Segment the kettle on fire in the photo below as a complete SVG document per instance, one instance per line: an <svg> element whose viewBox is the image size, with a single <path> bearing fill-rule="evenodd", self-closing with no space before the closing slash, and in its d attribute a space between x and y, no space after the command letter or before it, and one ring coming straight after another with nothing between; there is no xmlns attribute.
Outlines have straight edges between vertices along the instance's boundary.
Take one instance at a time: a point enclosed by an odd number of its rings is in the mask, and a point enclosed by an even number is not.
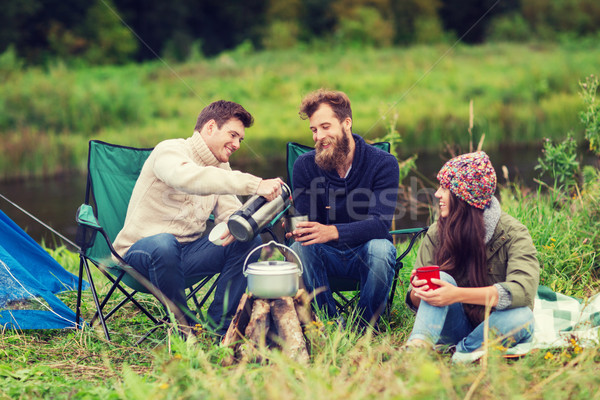
<svg viewBox="0 0 600 400"><path fill-rule="evenodd" d="M265 197L257 195L253 196L244 203L241 208L232 214L227 224L230 233L238 240L242 242L246 242L251 240L270 222L281 213L287 209L291 203L291 189L284 183L282 186L282 194L271 201L267 201Z"/></svg>

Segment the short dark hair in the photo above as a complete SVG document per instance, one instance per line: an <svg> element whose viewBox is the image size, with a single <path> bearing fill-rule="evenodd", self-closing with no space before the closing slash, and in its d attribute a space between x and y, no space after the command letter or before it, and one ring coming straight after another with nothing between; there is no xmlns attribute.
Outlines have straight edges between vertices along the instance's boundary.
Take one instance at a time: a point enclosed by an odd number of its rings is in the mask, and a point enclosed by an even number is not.
<svg viewBox="0 0 600 400"><path fill-rule="evenodd" d="M345 93L338 91L333 91L324 89L320 89L311 93L310 93L303 99L300 107L299 114L302 119L310 118L322 104L326 104L330 106L339 121L341 122L347 118L352 119L352 113L350 101L348 97Z"/></svg>
<svg viewBox="0 0 600 400"><path fill-rule="evenodd" d="M234 102L221 100L212 103L205 107L199 114L195 128L195 131L201 131L204 125L211 120L215 120L218 128L228 121L233 118L239 119L246 128L252 126L254 120L251 114L240 105Z"/></svg>

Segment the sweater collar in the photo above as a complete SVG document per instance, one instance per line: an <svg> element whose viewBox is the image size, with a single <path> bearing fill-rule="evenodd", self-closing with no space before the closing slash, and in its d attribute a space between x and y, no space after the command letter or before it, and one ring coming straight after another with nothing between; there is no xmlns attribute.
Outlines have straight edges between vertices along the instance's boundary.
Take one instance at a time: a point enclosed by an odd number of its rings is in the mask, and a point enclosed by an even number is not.
<svg viewBox="0 0 600 400"><path fill-rule="evenodd" d="M212 152L205 143L204 139L198 131L195 131L191 137L187 139L191 144L194 154L196 161L200 161L203 165L210 166L217 166L222 163L216 158Z"/></svg>
<svg viewBox="0 0 600 400"><path fill-rule="evenodd" d="M485 209L483 214L485 233L485 240L484 238L486 244L491 240L501 215L501 208L499 202L496 197L492 196L492 200L489 206Z"/></svg>

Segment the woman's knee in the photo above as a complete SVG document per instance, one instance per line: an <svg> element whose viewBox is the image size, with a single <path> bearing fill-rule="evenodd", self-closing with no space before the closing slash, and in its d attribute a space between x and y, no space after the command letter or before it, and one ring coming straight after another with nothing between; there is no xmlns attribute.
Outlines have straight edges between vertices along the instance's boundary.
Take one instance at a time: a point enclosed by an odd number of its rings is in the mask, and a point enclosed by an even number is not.
<svg viewBox="0 0 600 400"><path fill-rule="evenodd" d="M457 286L457 284L454 278L449 274L443 271L440 271L440 279L445 282L447 282L455 286Z"/></svg>
<svg viewBox="0 0 600 400"><path fill-rule="evenodd" d="M520 307L506 310L496 311L498 314L498 318L504 327L503 331L506 333L520 329L526 329L532 332L534 321L534 316L532 310L528 307Z"/></svg>

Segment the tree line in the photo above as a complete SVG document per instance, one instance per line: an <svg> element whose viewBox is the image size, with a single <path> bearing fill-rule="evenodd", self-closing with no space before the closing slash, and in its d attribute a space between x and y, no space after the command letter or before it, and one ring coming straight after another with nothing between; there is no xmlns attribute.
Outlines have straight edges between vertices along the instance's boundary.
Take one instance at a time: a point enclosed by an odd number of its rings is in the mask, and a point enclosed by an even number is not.
<svg viewBox="0 0 600 400"><path fill-rule="evenodd" d="M466 43L479 43L490 40L558 40L565 38L599 37L600 17L600 1L591 0L226 0L5 0L0 18L0 54L10 50L27 64L43 64L56 60L78 60L88 64L116 64L164 57L180 60L214 55L241 45L257 49L272 49L322 45L381 46L441 43L460 39Z"/></svg>

